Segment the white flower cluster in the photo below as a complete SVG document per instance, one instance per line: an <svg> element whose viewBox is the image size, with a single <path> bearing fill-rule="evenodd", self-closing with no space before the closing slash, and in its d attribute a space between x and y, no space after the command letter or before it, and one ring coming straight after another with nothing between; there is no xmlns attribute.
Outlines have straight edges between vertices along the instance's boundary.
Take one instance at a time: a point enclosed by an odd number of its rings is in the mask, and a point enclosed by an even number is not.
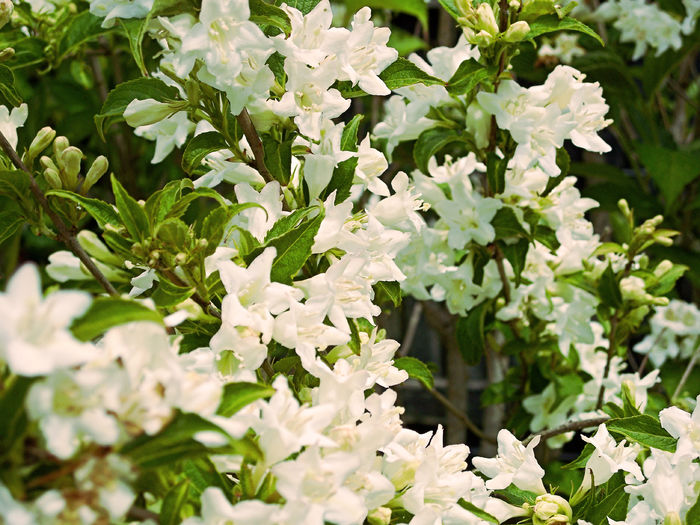
<svg viewBox="0 0 700 525"><path fill-rule="evenodd" d="M557 176L561 172L556 163L556 150L562 147L565 139L569 139L577 146L589 151L601 153L610 151L610 146L596 134L613 121L603 118L609 109L602 96L602 89L598 83L583 83L585 75L568 66L557 66L550 74L543 85L524 88L511 80L502 81L496 93L479 92L477 99L486 112L495 116L498 127L508 130L518 145L513 156L514 167L522 171L538 164L549 176Z"/></svg>
<svg viewBox="0 0 700 525"><path fill-rule="evenodd" d="M682 45L681 33L690 34L695 26L698 9L697 3L692 0L683 0L687 15L683 21L678 20L660 8L656 2L647 2L643 0L612 0L601 4L592 16L607 22L613 22L613 26L620 31L620 40L624 42L631 42L635 44L632 59L636 60L644 56L648 47L655 48L657 56L669 49L679 50Z"/></svg>
<svg viewBox="0 0 700 525"><path fill-rule="evenodd" d="M658 306L650 321L651 332L641 341L635 345L634 350L639 353L648 355L651 362L657 367L661 367L668 359L689 358L698 348L700 337L700 310L693 304L678 300L671 300L667 306Z"/></svg>

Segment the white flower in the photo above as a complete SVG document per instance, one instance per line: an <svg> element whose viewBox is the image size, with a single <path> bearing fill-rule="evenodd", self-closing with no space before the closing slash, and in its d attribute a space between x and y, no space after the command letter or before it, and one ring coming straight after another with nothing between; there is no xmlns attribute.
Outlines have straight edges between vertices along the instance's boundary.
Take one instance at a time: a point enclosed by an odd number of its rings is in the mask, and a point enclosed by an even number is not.
<svg viewBox="0 0 700 525"><path fill-rule="evenodd" d="M17 132L17 128L22 127L26 120L28 115L28 107L26 103L22 103L19 107L12 108L11 113L6 106L0 104L0 131L5 137L11 146L16 150L18 141Z"/></svg>
<svg viewBox="0 0 700 525"><path fill-rule="evenodd" d="M525 447L507 429L501 429L497 435L498 447L498 456L494 458L477 457L473 459L474 466L483 473L492 479L486 482L486 487L490 489L504 489L512 483L522 490L527 490L539 494L547 493L541 480L545 473L534 456L534 449L541 439L537 436Z"/></svg>
<svg viewBox="0 0 700 525"><path fill-rule="evenodd" d="M589 489L593 483L598 486L607 482L613 474L620 470L628 472L638 481L644 480L640 466L634 461L641 450L641 446L635 443L627 446L624 439L618 445L613 437L609 434L605 425L601 424L593 437L582 436L583 440L593 445L595 449L586 464L584 478L581 486L584 491Z"/></svg>
<svg viewBox="0 0 700 525"><path fill-rule="evenodd" d="M105 28L114 26L117 18L127 19L134 18L144 18L152 8L154 0L90 0L90 13L98 17L105 17L101 26Z"/></svg>
<svg viewBox="0 0 700 525"><path fill-rule="evenodd" d="M155 164L159 163L166 158L169 153L176 147L181 147L186 142L189 135L195 128L195 124L188 120L186 112L181 111L150 125L143 125L138 127L133 131L137 135L147 139L156 141L155 151L151 163Z"/></svg>
<svg viewBox="0 0 700 525"><path fill-rule="evenodd" d="M87 293L75 291L57 291L43 299L38 270L34 265L23 265L10 280L4 293L0 295L0 357L14 373L27 376L45 375L59 369L75 366L85 362L94 356L94 349L91 344L78 342L67 329L74 319L82 314L90 304L91 298Z"/></svg>
<svg viewBox="0 0 700 525"><path fill-rule="evenodd" d="M700 395L696 399L696 406L692 415L676 407L671 407L663 409L659 414L659 419L663 428L667 430L673 437L678 439L674 456L674 463L681 461L691 461L700 456ZM680 459L688 456L688 458Z"/></svg>

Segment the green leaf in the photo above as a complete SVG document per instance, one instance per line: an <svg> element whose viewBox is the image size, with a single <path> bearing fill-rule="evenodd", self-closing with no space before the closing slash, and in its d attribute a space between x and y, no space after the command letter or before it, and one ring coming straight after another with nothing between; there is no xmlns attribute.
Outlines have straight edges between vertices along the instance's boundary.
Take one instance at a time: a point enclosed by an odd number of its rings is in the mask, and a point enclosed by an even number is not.
<svg viewBox="0 0 700 525"><path fill-rule="evenodd" d="M291 176L292 144L294 140L293 137L281 143L277 142L272 139L263 140L263 144L265 155L265 163L272 176L283 185L287 185Z"/></svg>
<svg viewBox="0 0 700 525"><path fill-rule="evenodd" d="M289 6L297 9L305 15L312 11L321 0L288 0L290 1L282 0L275 0L275 4L279 5L284 2Z"/></svg>
<svg viewBox="0 0 700 525"><path fill-rule="evenodd" d="M359 126L365 115L360 114L356 114L345 126L342 133L340 144L341 150L357 152L358 134Z"/></svg>
<svg viewBox="0 0 700 525"><path fill-rule="evenodd" d="M426 364L416 358L407 356L403 356L394 360L394 366L398 369L406 371L410 378L417 380L429 389L434 389L434 381L432 373Z"/></svg>
<svg viewBox="0 0 700 525"><path fill-rule="evenodd" d="M200 187L193 190L193 191L182 196L176 201L164 217L165 219L181 217L187 210L192 202L199 198L207 198L215 200L220 206L228 206L226 200L215 190L205 187ZM238 206L242 206L241 210L251 207L263 207L256 203L246 203L246 205L235 205Z"/></svg>
<svg viewBox="0 0 700 525"><path fill-rule="evenodd" d="M262 0L249 0L250 16L251 21L259 25L264 25L276 27L282 31L288 36L291 32L291 23L285 11L277 7Z"/></svg>
<svg viewBox="0 0 700 525"><path fill-rule="evenodd" d="M191 174L195 169L199 167L204 157L210 153L230 148L222 134L216 131L208 131L192 137L187 143L182 156L182 168L186 173Z"/></svg>
<svg viewBox="0 0 700 525"><path fill-rule="evenodd" d="M447 91L453 95L463 95L471 93L479 84L488 80L492 73L487 67L481 64L474 59L470 58L462 62L459 66L457 70L447 82L446 87Z"/></svg>
<svg viewBox="0 0 700 525"><path fill-rule="evenodd" d="M150 226L152 230L165 218L172 208L179 200L184 189L193 189L193 183L188 179L182 179L169 182L161 189L151 194L145 202L144 209L148 217Z"/></svg>
<svg viewBox="0 0 700 525"><path fill-rule="evenodd" d="M586 443L583 449L577 458L569 463L562 466L562 468L567 469L580 469L584 468L588 460L595 450L595 446L589 443Z"/></svg>
<svg viewBox="0 0 700 525"><path fill-rule="evenodd" d="M182 513L183 507L187 499L190 484L189 480L185 479L172 487L166 494L162 502L159 518L160 525L175 525L180 524L183 518Z"/></svg>
<svg viewBox="0 0 700 525"><path fill-rule="evenodd" d="M84 11L76 15L71 16L68 24L58 45L58 58L59 62L64 59L66 55L72 52L85 43L95 38L112 30L111 28L103 28L102 25L103 18L92 15L89 11Z"/></svg>
<svg viewBox="0 0 700 525"><path fill-rule="evenodd" d="M275 238L280 237L294 228L307 216L318 209L315 205L310 207L296 209L289 214L278 219L266 235L264 242L266 243Z"/></svg>
<svg viewBox="0 0 700 525"><path fill-rule="evenodd" d="M14 376L6 380L4 387L0 395L0 457L8 453L12 447L23 434L26 429L27 423L27 417L25 409L25 399L29 389L36 378L30 378L18 376Z"/></svg>
<svg viewBox="0 0 700 525"><path fill-rule="evenodd" d="M22 99L17 91L15 87L15 80L14 75L11 69L4 65L0 65L0 103L8 107L12 106L17 107L21 105Z"/></svg>
<svg viewBox="0 0 700 525"><path fill-rule="evenodd" d="M700 525L700 495L698 497L693 505L687 512L685 520L687 525Z"/></svg>
<svg viewBox="0 0 700 525"><path fill-rule="evenodd" d="M500 522L497 518L483 510L479 508L470 502L465 500L464 498L459 498L458 503L461 507L470 512L482 520L492 523L499 524Z"/></svg>
<svg viewBox="0 0 700 525"><path fill-rule="evenodd" d="M610 432L622 435L630 441L634 441L647 447L654 448L669 452L675 452L676 446L676 439L669 435L661 426L658 420L650 415L643 414L634 416L617 419L612 419L606 422L606 426Z"/></svg>
<svg viewBox="0 0 700 525"><path fill-rule="evenodd" d="M528 239L522 238L518 242L511 244L507 244L501 241L498 243L505 257L510 263L513 269L515 276L515 287L519 286L521 282L521 274L525 267L526 259L529 247Z"/></svg>
<svg viewBox="0 0 700 525"><path fill-rule="evenodd" d="M623 304L621 291L610 262L607 267L601 275L597 290L604 305L614 308L619 308Z"/></svg>
<svg viewBox="0 0 700 525"><path fill-rule="evenodd" d="M277 253L271 268L270 277L272 281L287 283L291 282L292 277L300 270L308 258L311 254L311 249L314 243L314 238L320 227L324 215L321 212L318 216L301 224L296 228L281 236L270 241L266 246L272 246L276 248Z"/></svg>
<svg viewBox="0 0 700 525"><path fill-rule="evenodd" d="M379 76L390 90L394 90L403 87L413 85L419 83L426 85L445 85L445 82L426 73L417 66L408 60L403 58L398 58L395 62L388 66ZM353 86L348 80L343 82L338 82L336 86L344 98L352 98L367 95L364 91L357 86Z"/></svg>
<svg viewBox="0 0 700 525"><path fill-rule="evenodd" d="M352 157L341 162L335 167L331 180L328 185L321 194L321 199L325 200L333 191L337 192L333 203L338 204L344 201L349 197L358 161L358 157Z"/></svg>
<svg viewBox="0 0 700 525"><path fill-rule="evenodd" d="M575 31L583 33L595 39L603 46L605 45L600 36L588 26L573 18L567 17L561 19L555 14L542 16L529 23L530 31L526 34L525 39L533 39L538 36L562 30Z"/></svg>
<svg viewBox="0 0 700 525"><path fill-rule="evenodd" d="M498 210L491 221L491 224L495 231L495 239L502 239L512 237L517 237L522 236L527 238L529 235L520 222L512 208L508 206L504 206Z"/></svg>
<svg viewBox="0 0 700 525"><path fill-rule="evenodd" d="M678 198L686 186L700 176L700 162L698 162L698 151L693 152L687 151L677 151L645 143L639 145L636 149L640 159L659 188L666 202L666 210L677 204Z"/></svg>
<svg viewBox="0 0 700 525"><path fill-rule="evenodd" d="M113 173L111 177L113 191L118 212L123 222L132 238L138 240L144 240L149 234L150 230L148 218L144 210L138 202L129 195Z"/></svg>
<svg viewBox="0 0 700 525"><path fill-rule="evenodd" d="M204 492L208 487L218 487L226 491L230 485L218 471L210 459L206 457L200 457L202 458L188 459L182 462L182 472L190 482L192 489L200 494Z"/></svg>
<svg viewBox="0 0 700 525"><path fill-rule="evenodd" d="M437 127L428 129L422 132L414 145L413 154L414 161L419 169L424 173L428 173L428 163L430 159L449 144L463 140L459 132L455 129L442 127Z"/></svg>
<svg viewBox="0 0 700 525"><path fill-rule="evenodd" d="M532 492L520 489L513 484L511 484L504 489L496 491L497 494L504 497L509 504L519 507L526 503L534 506L537 495Z"/></svg>
<svg viewBox="0 0 700 525"><path fill-rule="evenodd" d="M241 455L249 459L258 460L262 458L262 453L252 439L245 437L241 439L232 439L227 432L218 426L195 414L187 413L179 413L164 429L154 436L144 434L125 444L119 453L128 455L135 464L143 468L152 468L164 465L171 465L176 462L195 457L200 457L213 452L191 437L200 432L215 432L220 434L229 441L223 452L230 454Z"/></svg>
<svg viewBox="0 0 700 525"><path fill-rule="evenodd" d="M457 322L456 329L456 336L460 352L465 362L469 365L473 366L477 364L481 361L485 347L485 322L486 314L492 303L485 301L468 312L467 317L460 317Z"/></svg>
<svg viewBox="0 0 700 525"><path fill-rule="evenodd" d="M100 228L104 230L107 224L117 227L123 224L118 214L111 205L101 200L90 198L65 190L50 190L46 192L46 196L56 196L70 200L82 206L88 214L94 218Z"/></svg>
<svg viewBox="0 0 700 525"><path fill-rule="evenodd" d="M224 387L222 397L218 408L217 409L217 414L226 417L230 417L249 404L259 399L271 397L275 393L275 389L267 385L247 382L228 383Z"/></svg>
<svg viewBox="0 0 700 525"><path fill-rule="evenodd" d="M143 53L142 44L150 18L142 19L138 18L136 19L119 19L119 24L122 28L127 38L132 56L140 72L144 76L150 75L145 65Z"/></svg>
<svg viewBox="0 0 700 525"><path fill-rule="evenodd" d="M28 174L23 171L17 170L0 170L0 195L5 195L15 200L24 201L28 199L32 199L30 188L30 180Z"/></svg>
<svg viewBox="0 0 700 525"><path fill-rule="evenodd" d="M140 321L147 321L162 324L162 319L159 313L135 301L113 297L99 297L94 300L89 308L82 316L74 320L70 328L74 336L80 341L89 341L101 335L109 328L131 322Z"/></svg>
<svg viewBox="0 0 700 525"><path fill-rule="evenodd" d="M160 102L164 102L177 99L178 93L176 88L168 86L160 80L151 77L132 80L117 85L108 95L99 113L94 118L99 136L105 141L104 132L113 124L123 120L123 112L134 99L143 100L150 98Z"/></svg>
<svg viewBox="0 0 700 525"><path fill-rule="evenodd" d="M0 211L0 245L6 240L12 236L22 227L25 222L25 217L15 211L7 210L5 211Z"/></svg>
<svg viewBox="0 0 700 525"><path fill-rule="evenodd" d="M489 187L493 192L495 194L501 194L505 189L505 174L507 167L508 159L504 158L502 159L498 157L495 152L489 152L487 159L487 180Z"/></svg>
<svg viewBox="0 0 700 525"><path fill-rule="evenodd" d="M460 17L459 11L458 11L454 0L438 0L441 6L457 21Z"/></svg>
<svg viewBox="0 0 700 525"><path fill-rule="evenodd" d="M425 0L344 0L348 10L353 13L365 6L375 9L388 9L395 12L405 13L418 19L424 28L428 28L428 9Z"/></svg>
<svg viewBox="0 0 700 525"><path fill-rule="evenodd" d="M395 281L379 281L374 285L377 292L376 303L382 305L380 304L386 300L390 300L394 307L398 307L401 305L402 297L399 283Z"/></svg>
<svg viewBox="0 0 700 525"><path fill-rule="evenodd" d="M608 525L608 517L613 520L624 520L627 514L627 507L629 499L629 494L624 491L624 484L617 487L609 493L601 500L596 502L588 508L585 519L594 525Z"/></svg>
<svg viewBox="0 0 700 525"><path fill-rule="evenodd" d="M151 297L158 307L167 308L175 306L192 296L195 290L193 287L182 287L174 284L163 277L159 276L158 286Z"/></svg>
<svg viewBox="0 0 700 525"><path fill-rule="evenodd" d="M657 282L651 285L647 290L651 295L658 296L664 295L669 292L674 288L677 281L679 279L683 276L685 272L689 270L689 266L674 264L671 268L659 278Z"/></svg>

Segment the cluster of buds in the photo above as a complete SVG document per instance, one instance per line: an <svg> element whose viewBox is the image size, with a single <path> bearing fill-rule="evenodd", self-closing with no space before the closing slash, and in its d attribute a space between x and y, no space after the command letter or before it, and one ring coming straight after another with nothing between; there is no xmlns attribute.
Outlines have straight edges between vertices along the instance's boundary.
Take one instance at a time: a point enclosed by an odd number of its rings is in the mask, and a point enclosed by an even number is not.
<svg viewBox="0 0 700 525"><path fill-rule="evenodd" d="M53 157L43 156L39 159L43 170L44 179L52 189L64 189L80 193L85 195L94 184L107 172L109 164L107 158L99 155L92 164L83 178L80 174L82 161L85 156L79 148L71 146L67 138L63 136L56 137L56 133L50 126L41 129L31 144L24 157L26 163L31 166L38 155L53 142Z"/></svg>
<svg viewBox="0 0 700 525"><path fill-rule="evenodd" d="M492 6L489 2L481 2L475 9L472 0L457 0L455 4L460 16L458 21L468 42L481 48L487 48L500 40L510 43L520 42L530 30L529 24L525 21L509 22L510 16L506 16L507 27L500 27L496 17L501 14L499 5ZM509 10L516 11L520 9L520 0L511 0L508 5Z"/></svg>

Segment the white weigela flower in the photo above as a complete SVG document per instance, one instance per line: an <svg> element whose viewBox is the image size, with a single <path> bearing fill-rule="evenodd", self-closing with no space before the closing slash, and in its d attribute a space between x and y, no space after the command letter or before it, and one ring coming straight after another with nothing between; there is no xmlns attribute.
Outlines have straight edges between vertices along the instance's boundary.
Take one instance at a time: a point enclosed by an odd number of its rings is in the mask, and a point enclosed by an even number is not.
<svg viewBox="0 0 700 525"><path fill-rule="evenodd" d="M34 265L23 265L8 282L5 293L0 294L0 359L6 362L12 372L19 375L30 376L46 375L56 370L75 366L83 363L94 357L95 350L91 344L81 342L75 339L68 329L73 320L86 311L91 302L91 296L85 292L71 291L57 291L43 298L38 270Z"/></svg>
<svg viewBox="0 0 700 525"><path fill-rule="evenodd" d="M640 466L634 461L641 450L641 446L635 443L626 446L626 440L622 440L618 445L615 440L609 433L605 425L601 424L593 437L582 436L583 440L593 445L595 450L586 463L584 479L581 487L584 491L590 489L593 483L598 486L607 482L613 474L620 470L628 472L638 481L644 480Z"/></svg>
<svg viewBox="0 0 700 525"><path fill-rule="evenodd" d="M0 131L5 137L12 147L16 149L18 140L17 133L17 128L22 127L27 119L28 113L28 107L25 102L18 107L14 108L10 111L6 106L0 104Z"/></svg>

